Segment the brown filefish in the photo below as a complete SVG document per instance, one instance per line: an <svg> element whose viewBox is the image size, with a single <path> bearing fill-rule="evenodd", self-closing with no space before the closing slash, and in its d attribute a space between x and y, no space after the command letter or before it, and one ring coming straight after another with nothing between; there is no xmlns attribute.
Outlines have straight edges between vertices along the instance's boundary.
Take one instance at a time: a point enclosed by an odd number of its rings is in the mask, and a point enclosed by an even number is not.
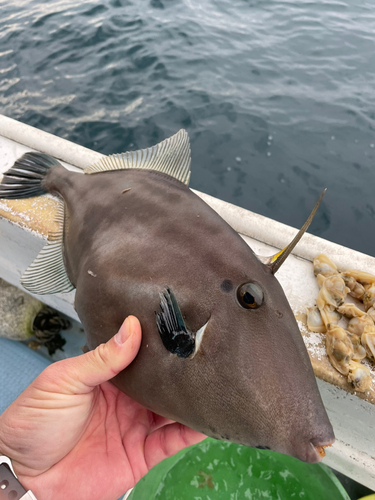
<svg viewBox="0 0 375 500"><path fill-rule="evenodd" d="M52 192L61 201L58 215L59 231L51 235L47 244L23 275L21 282L26 289L35 294L66 292L76 288L75 307L85 330L88 348L93 349L110 338L117 332L125 317L131 314L140 319L143 335L140 351L131 365L113 379L113 383L125 393L153 412L182 423L209 436L250 446L268 448L311 462L319 462L322 449L334 442L334 434L321 399L306 349L294 316L282 289L274 274L287 257L310 223L318 205L292 243L278 254L262 262L238 234L213 210L188 188L190 173L190 147L187 132L181 129L176 135L148 149L106 157L85 169L84 175L66 170L57 160L45 154L33 152L26 153L5 173L0 186L0 198L23 198Z"/></svg>

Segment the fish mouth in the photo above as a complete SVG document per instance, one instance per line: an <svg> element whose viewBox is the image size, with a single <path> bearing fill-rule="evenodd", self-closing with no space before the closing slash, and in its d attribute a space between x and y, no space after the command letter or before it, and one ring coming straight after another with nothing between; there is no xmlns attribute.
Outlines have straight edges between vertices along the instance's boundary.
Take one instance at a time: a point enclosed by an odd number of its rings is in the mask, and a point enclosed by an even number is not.
<svg viewBox="0 0 375 500"><path fill-rule="evenodd" d="M312 442L310 442L304 458L301 457L302 460L309 463L317 463L322 461L322 460L325 456L326 455L325 448L332 446L334 439L333 440L326 442L323 444L315 444Z"/></svg>

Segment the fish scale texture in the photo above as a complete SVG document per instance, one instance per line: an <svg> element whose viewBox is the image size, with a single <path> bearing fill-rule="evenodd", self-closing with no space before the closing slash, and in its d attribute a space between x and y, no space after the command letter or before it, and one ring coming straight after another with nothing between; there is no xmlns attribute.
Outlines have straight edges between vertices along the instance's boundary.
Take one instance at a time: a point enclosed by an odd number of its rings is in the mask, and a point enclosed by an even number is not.
<svg viewBox="0 0 375 500"><path fill-rule="evenodd" d="M1 383L0 400L0 415L18 396L51 362L30 349L24 344L4 338L0 338L0 379Z"/></svg>

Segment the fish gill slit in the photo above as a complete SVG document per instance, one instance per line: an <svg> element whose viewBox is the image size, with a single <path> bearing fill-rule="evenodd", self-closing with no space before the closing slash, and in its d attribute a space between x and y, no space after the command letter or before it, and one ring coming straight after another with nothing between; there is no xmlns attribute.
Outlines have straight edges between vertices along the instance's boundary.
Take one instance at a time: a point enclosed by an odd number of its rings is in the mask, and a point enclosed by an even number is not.
<svg viewBox="0 0 375 500"><path fill-rule="evenodd" d="M196 332L195 337L195 346L193 354L190 357L190 359L193 359L199 350L201 343L203 339L203 336L205 332L205 330L209 322L209 320Z"/></svg>

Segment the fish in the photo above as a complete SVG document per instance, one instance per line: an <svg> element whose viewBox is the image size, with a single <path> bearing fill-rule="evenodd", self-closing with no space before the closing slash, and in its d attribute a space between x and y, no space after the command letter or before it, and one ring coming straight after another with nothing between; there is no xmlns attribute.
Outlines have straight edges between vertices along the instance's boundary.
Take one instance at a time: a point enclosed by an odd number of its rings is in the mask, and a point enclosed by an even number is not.
<svg viewBox="0 0 375 500"><path fill-rule="evenodd" d="M27 152L4 174L0 187L0 198L26 198L50 193L59 199L57 218L59 230L50 235L46 245L22 276L21 283L30 293L41 295L75 290L75 308L85 330L88 350L112 338L129 314L139 317L142 328L142 343L136 359L112 381L115 386L149 410L217 439L277 451L311 463L320 461L324 448L334 442L334 433L322 401L308 355L293 313L275 274L306 230L316 211L322 196L302 228L290 244L274 256L263 258L257 256L241 237L212 209L189 188L191 154L187 131L180 130L177 134L147 149L108 156L85 168L84 175L66 170L57 159L39 152Z"/></svg>

